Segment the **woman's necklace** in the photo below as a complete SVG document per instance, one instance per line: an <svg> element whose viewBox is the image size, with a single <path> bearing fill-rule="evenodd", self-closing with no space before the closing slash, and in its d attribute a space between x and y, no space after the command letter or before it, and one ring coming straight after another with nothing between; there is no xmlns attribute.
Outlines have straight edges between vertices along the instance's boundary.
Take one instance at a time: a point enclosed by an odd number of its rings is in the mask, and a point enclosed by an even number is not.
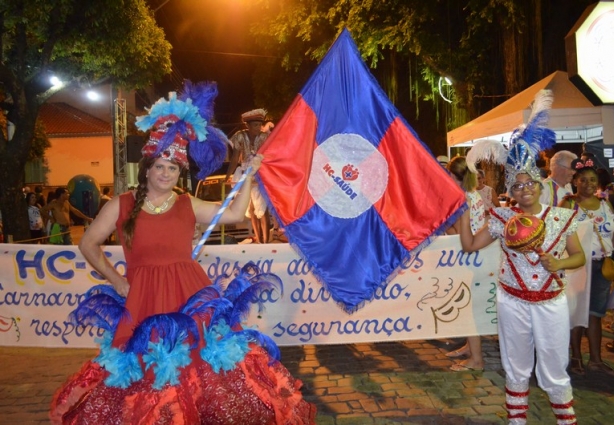
<svg viewBox="0 0 614 425"><path fill-rule="evenodd" d="M169 207L169 203L174 196L174 192L172 192L169 198L164 201L160 206L154 206L150 201L146 195L145 199L145 203L148 209L152 211L155 214L160 214L163 212Z"/></svg>

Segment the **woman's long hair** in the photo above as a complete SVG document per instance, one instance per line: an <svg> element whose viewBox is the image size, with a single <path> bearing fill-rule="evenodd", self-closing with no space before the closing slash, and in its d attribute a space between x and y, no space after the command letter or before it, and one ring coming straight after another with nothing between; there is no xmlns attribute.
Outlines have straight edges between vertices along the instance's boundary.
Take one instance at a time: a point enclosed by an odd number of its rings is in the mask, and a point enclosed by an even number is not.
<svg viewBox="0 0 614 425"><path fill-rule="evenodd" d="M464 191L469 192L473 191L477 186L477 175L469 170L465 157L461 156L457 156L452 159L449 163L447 167L448 171L453 175L461 182L461 186Z"/></svg>
<svg viewBox="0 0 614 425"><path fill-rule="evenodd" d="M143 157L139 163L138 180L138 185L136 189L135 203L128 219L123 223L122 228L124 239L124 243L127 249L131 251L135 227L136 223L136 219L143 206L148 191L147 184L147 172L153 165L157 158L147 157Z"/></svg>

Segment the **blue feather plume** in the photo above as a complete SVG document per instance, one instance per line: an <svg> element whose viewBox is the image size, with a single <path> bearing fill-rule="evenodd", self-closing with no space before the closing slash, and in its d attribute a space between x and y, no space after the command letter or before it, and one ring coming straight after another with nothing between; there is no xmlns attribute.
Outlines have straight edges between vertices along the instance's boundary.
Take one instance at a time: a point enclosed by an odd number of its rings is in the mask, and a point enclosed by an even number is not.
<svg viewBox="0 0 614 425"><path fill-rule="evenodd" d="M125 299L118 294L110 285L97 285L92 288L85 294L84 298L74 310L70 313L68 318L70 322L76 325L88 326L89 325L110 331L114 331L121 320L130 316L125 306Z"/></svg>
<svg viewBox="0 0 614 425"><path fill-rule="evenodd" d="M146 131L154 126L156 122L159 118L171 115L175 115L180 121L189 123L192 127L196 135L199 140L204 140L208 134L206 129L207 121L199 114L199 108L193 105L191 100L184 101L177 98L176 92L170 92L167 100L161 97L149 110L147 115L137 117L135 124L139 130ZM177 131L172 131L173 138ZM183 135L186 133L180 133Z"/></svg>
<svg viewBox="0 0 614 425"><path fill-rule="evenodd" d="M105 284L99 284L101 285L96 285L89 289L85 294L85 298L92 296L96 294L105 294L111 297L123 306L125 304L126 298L119 295L113 286Z"/></svg>
<svg viewBox="0 0 614 425"><path fill-rule="evenodd" d="M214 111L214 101L218 94L217 84L214 82L205 82L193 83L189 80L185 80L183 90L179 97L180 100L184 101L191 100L192 104L193 105L198 108L200 115L209 122L213 119Z"/></svg>
<svg viewBox="0 0 614 425"><path fill-rule="evenodd" d="M183 313L189 316L194 315L194 311L200 307L203 304L213 300L221 298L221 290L217 287L213 285L204 288L200 290L190 297L182 307L180 308L179 312Z"/></svg>
<svg viewBox="0 0 614 425"><path fill-rule="evenodd" d="M186 80L182 92L179 97L180 100L189 101L198 109L201 116L208 122L206 139L200 137L196 140L190 141L188 148L188 153L190 157L196 164L199 170L195 176L199 179L204 179L213 172L220 168L226 156L228 140L224 134L218 129L211 125L214 115L214 101L218 94L217 84L214 82L202 82L196 83Z"/></svg>
<svg viewBox="0 0 614 425"><path fill-rule="evenodd" d="M228 284L224 292L224 297L233 302L237 299L244 290L251 286L250 280L260 272L259 268L253 262L249 262L240 269L235 269L233 279Z"/></svg>
<svg viewBox="0 0 614 425"><path fill-rule="evenodd" d="M260 332L255 329L243 329L243 330L235 332L235 334L242 335L246 337L248 341L253 342L264 348L273 359L279 361L281 357L279 348L272 338L265 334Z"/></svg>
<svg viewBox="0 0 614 425"><path fill-rule="evenodd" d="M193 317L196 316L202 321L209 320L214 323L218 321L217 317L226 317L232 310L233 306L231 302L224 298L219 298L213 300L204 302L195 306L189 311L189 315Z"/></svg>
<svg viewBox="0 0 614 425"><path fill-rule="evenodd" d="M205 141L192 140L188 145L188 153L190 157L195 162L199 169L195 176L199 179L204 179L216 170L220 168L226 156L227 150L225 138L221 132L211 126L208 126L208 135Z"/></svg>
<svg viewBox="0 0 614 425"><path fill-rule="evenodd" d="M252 305L253 304L258 304L258 311L261 312L264 308L263 304L260 300L259 293L266 289L270 290L277 289L283 294L283 287L280 280L276 275L270 274L262 274L252 278L251 286L247 288L234 300L232 312L229 318L229 325L232 327L240 323L247 318ZM264 279L265 275L269 280Z"/></svg>
<svg viewBox="0 0 614 425"><path fill-rule="evenodd" d="M526 124L519 126L513 133L510 139L510 146L517 140L522 140L528 144L534 157L540 152L550 148L556 143L556 136L555 132L547 127L549 115L553 100L553 94L551 90L540 90L536 95L532 105L531 112Z"/></svg>
<svg viewBox="0 0 614 425"><path fill-rule="evenodd" d="M173 349L176 344L180 344L187 340L191 340L190 348L195 348L200 339L196 322L190 317L181 313L170 313L150 316L137 326L126 346L125 352L133 352L139 354L143 354L147 351L150 340L156 342L163 338L169 352Z"/></svg>

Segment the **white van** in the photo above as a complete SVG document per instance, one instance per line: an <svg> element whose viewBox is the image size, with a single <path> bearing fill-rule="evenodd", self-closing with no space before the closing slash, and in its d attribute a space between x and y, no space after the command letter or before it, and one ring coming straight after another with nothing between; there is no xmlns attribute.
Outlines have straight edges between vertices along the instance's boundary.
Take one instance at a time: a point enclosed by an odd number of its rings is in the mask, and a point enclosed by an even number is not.
<svg viewBox="0 0 614 425"><path fill-rule="evenodd" d="M216 225L205 244L229 244L238 243L247 238L253 237L251 220L244 216L243 221L235 224ZM222 174L209 176L205 179L198 182L195 192L195 196L202 200L220 203L227 197L231 190L231 185L226 180L226 175Z"/></svg>

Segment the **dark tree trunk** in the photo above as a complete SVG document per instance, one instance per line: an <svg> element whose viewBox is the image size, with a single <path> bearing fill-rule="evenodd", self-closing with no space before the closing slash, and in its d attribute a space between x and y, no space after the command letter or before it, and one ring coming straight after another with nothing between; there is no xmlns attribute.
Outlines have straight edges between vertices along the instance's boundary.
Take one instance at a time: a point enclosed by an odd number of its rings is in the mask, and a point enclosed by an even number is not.
<svg viewBox="0 0 614 425"><path fill-rule="evenodd" d="M2 214L4 239L6 243L9 239L8 235L12 235L13 241L17 242L30 238L27 208L22 191L24 184L24 171L34 134L36 118L40 107L35 94L28 94L27 88L14 86L12 91L12 109L8 117L15 126L15 132L12 140L8 141L4 136L0 134L0 210Z"/></svg>

